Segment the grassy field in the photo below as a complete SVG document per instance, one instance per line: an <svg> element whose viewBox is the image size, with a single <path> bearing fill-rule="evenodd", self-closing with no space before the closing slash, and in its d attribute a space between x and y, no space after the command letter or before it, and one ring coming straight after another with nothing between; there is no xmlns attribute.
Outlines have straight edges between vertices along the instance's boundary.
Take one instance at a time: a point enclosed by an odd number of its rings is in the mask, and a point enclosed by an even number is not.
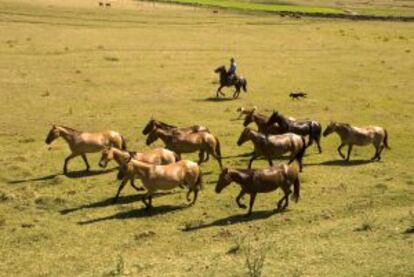
<svg viewBox="0 0 414 277"><path fill-rule="evenodd" d="M268 15L245 15L186 7L126 1L113 2L112 8L99 8L96 1L69 0L62 3L50 0L0 0L0 110L0 276L244 276L247 272L246 259L260 258L266 252L262 276L414 276L413 230L414 224L413 128L414 88L413 75L414 27L413 23L359 22L354 21L280 18ZM331 120L344 121L359 126L374 124L388 128L392 150L383 153L383 161L375 163L365 162L372 155L373 147L354 149L352 161L346 164L340 161L336 151L340 139L334 135L322 140L323 153L319 155L313 146L307 152L302 180L302 198L298 204L292 203L286 213L271 213L281 192L258 196L253 216L244 219L234 200L239 190L234 184L219 195L213 192L219 169L214 161L203 165L204 187L195 206L187 209L183 190L158 195L153 202L155 207L152 217L147 214L138 195L129 186L124 190L119 205L111 202L119 183L113 171L101 171L97 165L99 154L89 156L94 171L85 175L82 159L74 159L69 167L72 172L69 176L62 176L63 159L70 153L62 139L49 147L43 142L52 123L62 124L87 131L114 129L125 135L131 150L146 150L141 130L151 116L181 126L200 124L208 126L221 140L225 167L246 167L248 158L240 155L251 151L252 145L237 147L235 142L243 128L241 121L236 120L236 107L255 104L265 114L275 109L289 116L318 119L325 126ZM249 80L249 92L236 101L212 101L216 89L214 68L227 62L232 55L237 58L240 73ZM309 97L302 101L290 101L287 94L294 90L304 90ZM262 159L254 164L256 168L267 166ZM184 155L191 160L197 155Z"/></svg>
<svg viewBox="0 0 414 277"><path fill-rule="evenodd" d="M313 1L303 0L288 0L284 1L274 0L154 0L159 2L174 3L178 3L188 5L198 5L243 11L270 12L286 12L306 14L310 14L341 15L346 14L359 15L382 16L389 16L410 17L414 16L414 4L408 1L402 0L390 0L370 1L348 0L339 1L317 0Z"/></svg>

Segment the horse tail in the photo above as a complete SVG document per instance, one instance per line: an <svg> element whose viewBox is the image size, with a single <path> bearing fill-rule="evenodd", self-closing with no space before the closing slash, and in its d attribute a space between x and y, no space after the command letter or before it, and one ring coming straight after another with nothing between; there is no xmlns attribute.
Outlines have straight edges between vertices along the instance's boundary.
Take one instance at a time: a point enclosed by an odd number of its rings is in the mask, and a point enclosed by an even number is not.
<svg viewBox="0 0 414 277"><path fill-rule="evenodd" d="M121 140L121 150L127 150L127 147L125 138L121 135L120 134Z"/></svg>
<svg viewBox="0 0 414 277"><path fill-rule="evenodd" d="M384 137L383 142L385 146L387 149L391 149L389 145L388 144L388 133L386 129L384 129L384 135L385 133Z"/></svg>
<svg viewBox="0 0 414 277"><path fill-rule="evenodd" d="M215 140L216 140L216 144L215 151L219 158L221 159L221 149L220 142L218 138L214 136Z"/></svg>
<svg viewBox="0 0 414 277"><path fill-rule="evenodd" d="M308 146L306 145L306 141L304 137L302 135L301 137L302 143L302 147L295 157L294 160L295 158L298 162L300 167L300 171L302 171L302 160L306 150Z"/></svg>
<svg viewBox="0 0 414 277"><path fill-rule="evenodd" d="M300 197L300 182L298 174L296 174L296 177L294 181L294 189L293 194L291 199L297 203Z"/></svg>
<svg viewBox="0 0 414 277"><path fill-rule="evenodd" d="M245 79L243 79L242 86L244 92L247 92L247 80Z"/></svg>
<svg viewBox="0 0 414 277"><path fill-rule="evenodd" d="M309 125L309 141L307 145L308 148L313 142L313 130L314 132L313 128L314 129L312 125L313 125L311 120L310 122L309 120L308 127Z"/></svg>
<svg viewBox="0 0 414 277"><path fill-rule="evenodd" d="M202 174L201 170L199 170L199 174L198 175L195 183L195 187L198 187L201 191L202 187Z"/></svg>

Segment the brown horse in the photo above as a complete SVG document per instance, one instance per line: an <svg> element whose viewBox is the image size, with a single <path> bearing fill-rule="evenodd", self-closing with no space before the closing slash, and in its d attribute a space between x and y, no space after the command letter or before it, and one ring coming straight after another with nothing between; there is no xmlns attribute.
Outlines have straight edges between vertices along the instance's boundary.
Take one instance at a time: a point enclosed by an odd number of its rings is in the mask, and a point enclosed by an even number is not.
<svg viewBox="0 0 414 277"><path fill-rule="evenodd" d="M120 166L126 163L130 158L147 163L157 165L164 165L174 163L179 160L178 156L173 152L169 150L162 148L151 149L146 151L142 153L125 151L115 148L111 147L104 150L101 157L99 164L102 168L106 168L107 165L110 160L115 160ZM120 186L114 199L113 198L113 202L116 203L123 188ZM139 188L135 186L134 180L131 180L131 186L135 189L139 191L143 190L143 188Z"/></svg>
<svg viewBox="0 0 414 277"><path fill-rule="evenodd" d="M325 137L334 132L336 132L340 137L341 143L337 150L340 155L343 159L349 160L353 145L364 146L369 144L373 144L375 148L375 155L370 159L375 160L381 160L381 154L384 148L390 149L388 142L388 135L387 130L381 127L374 126L370 126L362 128L354 127L346 123L330 122L323 134ZM340 150L346 145L348 145L348 153L346 158Z"/></svg>
<svg viewBox="0 0 414 277"><path fill-rule="evenodd" d="M267 123L268 121L268 117L264 116L265 115L255 113L255 111L254 110L247 114L243 123L243 126L246 127L252 122L256 123L259 132L263 134L279 134L283 133L280 127L277 123L275 123L268 127Z"/></svg>
<svg viewBox="0 0 414 277"><path fill-rule="evenodd" d="M179 127L165 123L166 122L159 121L153 118L151 118L148 122L144 128L142 132L143 135L146 135L151 132L154 128L158 128L169 131L186 133L199 132L205 131L206 132L210 132L210 131L207 127L199 125L195 125L188 127Z"/></svg>
<svg viewBox="0 0 414 277"><path fill-rule="evenodd" d="M307 120L301 121L287 117L285 117L281 114L274 111L268 120L267 125L269 127L273 126L274 123L277 123L282 131L281 133L285 133L289 132L297 134L303 136L309 135L309 139L308 146L309 146L315 141L317 145L319 153L323 153L320 145L320 141L322 130L321 124L317 121L313 120Z"/></svg>
<svg viewBox="0 0 414 277"><path fill-rule="evenodd" d="M146 142L147 146L151 144L159 138L163 141L167 149L174 151L180 158L182 153L190 153L199 151L199 159L198 164L201 164L204 160L204 153L211 154L218 162L221 170L222 168L220 143L217 137L208 132L186 133L175 133L164 130L160 128L155 128L148 136Z"/></svg>
<svg viewBox="0 0 414 277"><path fill-rule="evenodd" d="M218 99L219 95L225 96L225 94L220 90L224 87L229 87L234 86L236 90L233 94L233 99L237 99L240 93L240 89L243 88L244 92L247 92L247 81L245 78L241 77L235 76L234 80L229 80L227 71L225 66L221 66L214 70L215 73L219 74L219 79L220 85L218 89L217 88L216 96Z"/></svg>
<svg viewBox="0 0 414 277"><path fill-rule="evenodd" d="M183 160L167 165L153 165L141 162L131 158L128 162L122 165L118 178L122 179L120 187L124 187L128 180L132 181L136 178L140 178L147 192L142 200L146 207L148 209L152 208L152 195L158 190L171 190L182 185L188 188L187 197L187 201L190 201L190 193L193 192L194 196L193 201L189 204L192 205L196 202L198 193L202 186L201 177L201 171L199 165L193 161Z"/></svg>
<svg viewBox="0 0 414 277"><path fill-rule="evenodd" d="M254 145L254 150L253 155L248 164L248 169L250 169L253 161L260 156L264 156L268 161L270 166L274 165L272 159L279 158L286 153L290 153L290 159L289 164L291 164L295 159L299 164L300 171L302 171L303 165L302 160L306 149L306 145L304 137L292 133L288 133L280 135L274 135L266 136L253 130L249 128L245 128L241 134L237 142L237 145L240 146L246 142L251 140Z"/></svg>
<svg viewBox="0 0 414 277"><path fill-rule="evenodd" d="M112 146L126 151L126 144L125 140L122 135L117 132L113 131L106 131L95 133L82 132L68 127L62 126L53 125L47 136L45 142L49 144L59 137L61 137L67 142L72 153L65 159L63 170L65 175L67 172L67 165L70 160L80 155L84 161L86 165L86 169L88 172L90 167L85 153L92 153L99 152L103 150L107 147L111 147Z"/></svg>
<svg viewBox="0 0 414 277"><path fill-rule="evenodd" d="M284 193L284 196L277 202L277 210L283 210L287 208L289 203L289 196L291 192L290 186L293 185L293 191L292 200L298 202L300 195L300 184L299 175L297 171L294 167L283 164L270 167L265 169L257 170L248 170L224 169L221 173L215 189L216 193L220 193L223 189L233 182L235 182L240 185L241 190L236 199L236 202L240 208L247 208L244 204L240 203L240 199L246 194L250 194L250 203L247 215L251 214L257 193L268 193L274 191L280 186ZM283 201L284 201L284 205L282 206Z"/></svg>

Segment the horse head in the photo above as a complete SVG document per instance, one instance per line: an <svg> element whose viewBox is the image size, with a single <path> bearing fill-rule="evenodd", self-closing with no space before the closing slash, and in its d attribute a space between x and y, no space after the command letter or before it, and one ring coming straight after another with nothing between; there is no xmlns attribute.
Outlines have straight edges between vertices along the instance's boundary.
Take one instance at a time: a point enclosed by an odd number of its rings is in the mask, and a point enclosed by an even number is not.
<svg viewBox="0 0 414 277"><path fill-rule="evenodd" d="M243 126L246 127L251 123L253 122L253 115L255 111L253 110L247 114L243 123Z"/></svg>
<svg viewBox="0 0 414 277"><path fill-rule="evenodd" d="M246 127L242 132L237 142L237 145L240 146L249 140L249 138L250 128L248 128Z"/></svg>
<svg viewBox="0 0 414 277"><path fill-rule="evenodd" d="M146 145L150 145L154 142L159 138L158 130L159 129L155 128L148 134L146 141Z"/></svg>
<svg viewBox="0 0 414 277"><path fill-rule="evenodd" d="M325 137L334 132L335 132L335 131L337 127L337 123L333 121L331 121L328 125L323 133L324 138Z"/></svg>
<svg viewBox="0 0 414 277"><path fill-rule="evenodd" d="M227 72L226 67L223 65L219 67L214 70L215 73L220 73Z"/></svg>
<svg viewBox="0 0 414 277"><path fill-rule="evenodd" d="M54 140L60 136L60 132L57 126L56 125L52 125L52 127L49 132L45 140L46 145L47 144L51 144Z"/></svg>
<svg viewBox="0 0 414 277"><path fill-rule="evenodd" d="M218 193L219 193L232 182L230 175L229 177L229 172L228 168L224 168L220 174L219 177L218 181L215 188L215 192Z"/></svg>
<svg viewBox="0 0 414 277"><path fill-rule="evenodd" d="M144 128L142 132L143 135L146 135L151 132L154 128L156 121L152 116L151 118L148 122L146 126Z"/></svg>

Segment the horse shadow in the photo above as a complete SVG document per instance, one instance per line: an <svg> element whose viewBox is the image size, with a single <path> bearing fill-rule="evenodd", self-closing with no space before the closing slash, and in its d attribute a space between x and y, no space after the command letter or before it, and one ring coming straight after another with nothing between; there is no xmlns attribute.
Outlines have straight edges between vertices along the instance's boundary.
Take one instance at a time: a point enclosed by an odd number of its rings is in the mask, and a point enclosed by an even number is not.
<svg viewBox="0 0 414 277"><path fill-rule="evenodd" d="M188 205L180 205L176 206L170 205L163 205L154 207L150 211L144 208L140 209L136 209L123 212L116 213L116 214L104 217L89 220L85 221L80 221L76 224L83 225L87 225L104 221L111 220L118 220L135 219L153 216L165 214L184 209L188 207Z"/></svg>
<svg viewBox="0 0 414 277"><path fill-rule="evenodd" d="M224 156L222 157L223 161L225 159L237 158L250 157L255 153L253 152L247 152L249 153L245 153L234 155Z"/></svg>
<svg viewBox="0 0 414 277"><path fill-rule="evenodd" d="M220 227L241 223L259 220L263 220L268 218L276 214L280 214L288 212L288 210L265 210L267 211L262 211L252 212L252 214L251 215L241 214L234 215L219 219L209 223L205 224L201 224L196 226L192 226L184 229L182 231L184 232L193 231L197 230L217 226L215 227Z"/></svg>
<svg viewBox="0 0 414 277"><path fill-rule="evenodd" d="M192 101L203 102L225 102L234 100L238 100L231 97L206 97L208 98L200 99L195 99Z"/></svg>
<svg viewBox="0 0 414 277"><path fill-rule="evenodd" d="M343 159L340 159L336 160L324 161L320 163L314 163L304 164L304 166L320 166L318 165L327 166L343 166L347 167L352 166L357 166L371 163L374 161L370 160L361 160L363 159L353 160L347 161Z"/></svg>
<svg viewBox="0 0 414 277"><path fill-rule="evenodd" d="M119 196L118 201L114 203L113 201L113 197L100 201L88 204L83 205L73 208L66 209L59 211L61 215L66 215L66 214L78 211L78 210L96 208L101 208L114 205L127 204L134 203L132 202L142 201L142 199L145 194L135 194L133 195L123 196ZM166 195L171 195L176 193L178 192L159 192L161 193L157 193L153 194L153 198L157 198Z"/></svg>
<svg viewBox="0 0 414 277"><path fill-rule="evenodd" d="M73 171L66 174L66 175L62 173L46 175L46 176L37 177L33 178L16 180L9 181L6 183L11 184L17 184L21 183L32 182L45 181L53 179L58 176L65 176L69 178L75 178L90 177L109 173L114 171L118 169L117 168L113 168L111 169L102 170L82 171Z"/></svg>

